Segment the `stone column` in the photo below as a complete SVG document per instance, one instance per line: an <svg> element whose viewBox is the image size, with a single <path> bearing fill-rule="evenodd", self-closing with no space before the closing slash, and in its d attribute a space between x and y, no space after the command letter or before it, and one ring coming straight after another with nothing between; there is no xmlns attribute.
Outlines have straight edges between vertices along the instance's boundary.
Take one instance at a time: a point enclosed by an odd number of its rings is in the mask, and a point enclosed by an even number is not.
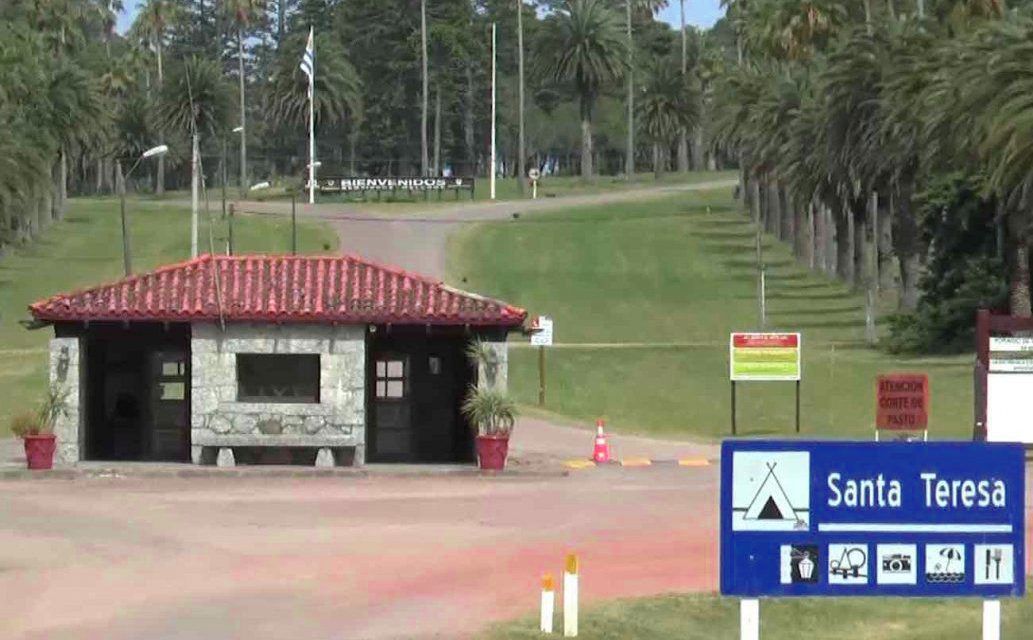
<svg viewBox="0 0 1033 640"><path fill-rule="evenodd" d="M503 392L507 392L508 384L508 343L504 341L490 341L485 342L492 354L492 363L480 363L478 369L478 386L493 388Z"/></svg>
<svg viewBox="0 0 1033 640"><path fill-rule="evenodd" d="M81 388L84 382L81 353L81 339L76 337L70 338L54 338L49 341L49 382L51 387L65 395L67 410L64 414L58 415L53 429L57 439L56 445L55 464L61 466L75 465L81 458L84 433L84 418L81 400Z"/></svg>

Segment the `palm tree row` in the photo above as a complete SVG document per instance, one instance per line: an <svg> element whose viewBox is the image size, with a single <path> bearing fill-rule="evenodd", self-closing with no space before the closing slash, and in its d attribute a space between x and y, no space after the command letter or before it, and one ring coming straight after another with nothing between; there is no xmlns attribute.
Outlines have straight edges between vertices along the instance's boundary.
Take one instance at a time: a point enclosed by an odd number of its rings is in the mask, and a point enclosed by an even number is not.
<svg viewBox="0 0 1033 640"><path fill-rule="evenodd" d="M1002 2L926 1L927 16L921 18L903 2L853 4L831 0L771 0L753 3L730 3L729 15L735 26L742 61L721 71L714 92L714 125L717 144L741 161L744 203L760 227L792 243L795 253L812 267L869 290L871 302L885 289L897 288L900 307L913 309L918 302L923 263L930 248L919 238L921 192L940 175L959 171L980 187L982 197L996 209L1003 251L1006 247L1012 313L1030 316L1029 235L1033 169L1033 44L1033 14L1026 5L1003 10Z"/></svg>

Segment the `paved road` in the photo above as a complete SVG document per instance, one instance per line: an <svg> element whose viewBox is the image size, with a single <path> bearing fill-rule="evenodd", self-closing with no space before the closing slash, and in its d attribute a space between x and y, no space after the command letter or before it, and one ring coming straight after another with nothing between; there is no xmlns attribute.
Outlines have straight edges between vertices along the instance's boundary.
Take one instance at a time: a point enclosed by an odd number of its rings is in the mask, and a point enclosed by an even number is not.
<svg viewBox="0 0 1033 640"><path fill-rule="evenodd" d="M565 209L578 206L637 201L646 198L735 186L738 181L724 179L691 184L608 192L588 195L546 199L465 203L454 205L432 206L426 214L386 212L358 204L334 204L298 205L298 215L329 220L339 234L341 250L444 280L447 237L464 223L481 221L511 219L514 214ZM249 213L284 215L289 213L289 202L245 202L240 204L241 210Z"/></svg>

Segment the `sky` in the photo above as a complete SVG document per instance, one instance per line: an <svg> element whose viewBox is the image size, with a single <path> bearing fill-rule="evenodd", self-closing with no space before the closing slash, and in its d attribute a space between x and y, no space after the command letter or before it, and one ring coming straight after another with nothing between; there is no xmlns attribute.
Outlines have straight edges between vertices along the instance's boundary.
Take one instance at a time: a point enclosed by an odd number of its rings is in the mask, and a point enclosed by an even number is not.
<svg viewBox="0 0 1033 640"><path fill-rule="evenodd" d="M686 23L692 25L708 28L714 24L723 14L720 4L720 0L685 0ZM117 28L120 33L124 33L131 23L142 0L125 0L124 9L118 18ZM674 25L679 25L680 13L679 0L670 0L668 8L661 13L661 18Z"/></svg>

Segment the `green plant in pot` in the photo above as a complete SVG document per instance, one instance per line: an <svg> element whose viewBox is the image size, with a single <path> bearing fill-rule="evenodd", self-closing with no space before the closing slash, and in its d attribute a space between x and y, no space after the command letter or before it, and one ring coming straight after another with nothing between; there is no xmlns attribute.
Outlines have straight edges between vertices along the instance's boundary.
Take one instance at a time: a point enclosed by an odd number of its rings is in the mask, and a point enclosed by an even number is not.
<svg viewBox="0 0 1033 640"><path fill-rule="evenodd" d="M473 427L477 429L476 444L479 465L481 469L498 471L504 469L508 451L508 443L514 425L517 412L515 403L503 392L494 388L471 386L461 408L463 414Z"/></svg>
<svg viewBox="0 0 1033 640"><path fill-rule="evenodd" d="M67 392L53 387L48 390L36 412L26 412L13 417L10 424L12 433L23 440L28 469L51 469L56 445L56 438L53 432L56 421L60 417L68 415Z"/></svg>

